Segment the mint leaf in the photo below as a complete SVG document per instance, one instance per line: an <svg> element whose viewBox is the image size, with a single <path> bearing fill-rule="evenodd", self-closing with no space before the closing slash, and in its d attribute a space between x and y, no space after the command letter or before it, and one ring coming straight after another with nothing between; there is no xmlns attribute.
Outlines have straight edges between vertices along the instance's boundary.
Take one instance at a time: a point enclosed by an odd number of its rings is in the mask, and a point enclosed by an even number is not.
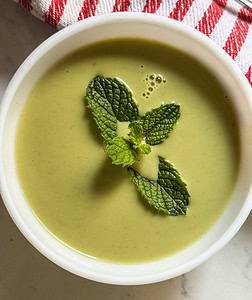
<svg viewBox="0 0 252 300"><path fill-rule="evenodd" d="M136 154L134 150L132 148L129 142L122 137L118 136L108 142L105 146L105 151L110 158L112 159L112 163L116 165L129 166L133 164L136 160Z"/></svg>
<svg viewBox="0 0 252 300"><path fill-rule="evenodd" d="M160 212L164 214L176 216L177 215L185 215L187 207L189 203L189 198L190 196L187 190L186 185L181 178L180 175L172 165L163 158L159 156L159 167L158 178L156 181L150 180L139 173L132 168L129 168L133 183L137 186L138 191L142 194L143 197L151 207Z"/></svg>
<svg viewBox="0 0 252 300"><path fill-rule="evenodd" d="M130 131L128 135L129 136L129 140L135 150L136 150L141 154L149 154L151 151L151 149L149 145L145 143L145 136L144 136L142 123L139 121L135 121L129 124L129 129Z"/></svg>
<svg viewBox="0 0 252 300"><path fill-rule="evenodd" d="M183 181L179 173L174 167L174 166L167 161L162 157L159 157L159 171L158 176L157 183L164 188L169 195L174 199L175 199L176 203L182 208L188 205L189 203L189 198L190 196L188 192L186 187L186 183L184 182Z"/></svg>
<svg viewBox="0 0 252 300"><path fill-rule="evenodd" d="M139 115L138 109L137 105L132 96L132 94L125 84L121 83L118 79L114 78L105 77L98 75L91 81L88 87L87 94L88 99L95 99L95 100L99 99L109 103L114 114L117 120L123 122L127 122L137 120Z"/></svg>
<svg viewBox="0 0 252 300"><path fill-rule="evenodd" d="M117 121L132 121L137 120L139 115L138 108L136 103L132 97L132 93L128 89L125 84L121 83L118 79L114 78L106 78L98 74L94 79L90 81L86 91L86 99L99 129L104 140L107 141L112 139L117 136Z"/></svg>
<svg viewBox="0 0 252 300"><path fill-rule="evenodd" d="M139 144L136 149L140 154L146 154L146 155L150 153L151 152L151 148L150 145L149 145L145 143L141 143L143 144Z"/></svg>
<svg viewBox="0 0 252 300"><path fill-rule="evenodd" d="M159 212L161 212L165 214L169 214L169 209L167 208L169 204L170 200L169 196L168 195L165 191L156 181L152 181L147 178L142 176L136 171L132 168L129 168L129 171L132 177L133 184L134 183L137 187L137 188L140 192L149 205Z"/></svg>
<svg viewBox="0 0 252 300"><path fill-rule="evenodd" d="M180 116L180 106L176 104L172 103L170 104L166 104L152 110L144 115L141 119L144 134L146 139L146 143L152 145L156 145L161 143L167 138L169 134L172 130L176 122Z"/></svg>
<svg viewBox="0 0 252 300"><path fill-rule="evenodd" d="M117 136L117 120L112 108L111 104L97 92L95 87L94 86L94 80L89 83L89 84L87 88L85 100L86 99L88 103L88 105L93 115L97 125L98 129L99 129L102 136L105 141L109 141Z"/></svg>
<svg viewBox="0 0 252 300"><path fill-rule="evenodd" d="M138 121L133 121L135 122L130 123L128 127L130 131L128 135L129 137L130 142L136 145L141 143L144 139L145 137L144 135L142 123Z"/></svg>

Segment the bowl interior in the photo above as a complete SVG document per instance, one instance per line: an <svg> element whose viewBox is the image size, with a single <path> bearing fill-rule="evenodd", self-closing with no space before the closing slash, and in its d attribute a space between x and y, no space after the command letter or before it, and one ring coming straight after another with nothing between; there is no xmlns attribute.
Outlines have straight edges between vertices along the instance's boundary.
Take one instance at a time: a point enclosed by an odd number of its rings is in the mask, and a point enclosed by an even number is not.
<svg viewBox="0 0 252 300"><path fill-rule="evenodd" d="M26 237L37 249L50 259L67 270L84 277L103 282L122 284L139 284L159 281L173 277L190 270L215 252L231 238L243 223L249 212L252 203L248 198L251 183L252 167L252 156L251 113L251 90L242 75L227 56L221 50L217 50L205 37L174 21L152 16L114 14L109 17L92 18L87 21L75 25L56 34L38 48L33 53L20 68L8 88L1 111L0 154L1 185L3 198L8 209L15 222ZM177 48L191 55L209 68L229 92L238 116L241 142L241 159L238 182L227 207L217 222L205 236L186 249L170 257L148 263L130 265L122 264L116 264L98 261L81 254L66 246L47 231L32 212L23 194L17 177L14 147L17 122L27 96L38 79L52 64L77 48L100 41L115 38L142 38L157 41Z"/></svg>

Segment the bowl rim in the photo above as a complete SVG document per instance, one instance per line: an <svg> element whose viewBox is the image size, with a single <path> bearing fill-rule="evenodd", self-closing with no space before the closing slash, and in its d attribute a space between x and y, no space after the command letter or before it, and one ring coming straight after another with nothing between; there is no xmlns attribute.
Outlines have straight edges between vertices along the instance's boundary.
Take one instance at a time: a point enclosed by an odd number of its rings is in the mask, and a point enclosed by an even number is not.
<svg viewBox="0 0 252 300"><path fill-rule="evenodd" d="M4 123L7 113L15 92L24 77L29 71L31 65L36 64L43 55L44 55L58 43L79 32L84 31L89 28L109 22L132 21L147 23L147 22L176 29L182 31L186 34L212 51L218 58L224 62L228 70L238 81L252 107L252 90L244 75L228 54L207 37L194 29L180 22L160 16L150 14L123 12L104 15L92 17L87 19L82 22L78 22L55 33L39 45L25 60L18 69L8 85L1 102L0 107L0 143L1 144L4 128ZM0 191L5 205L14 222L25 237L36 249L50 260L65 269L73 273L82 277L104 283L127 285L135 285L159 282L181 275L191 270L205 261L227 244L240 228L248 216L252 207L252 188L251 184L246 198L239 213L223 235L205 251L198 256L175 268L171 271L166 271L153 275L149 275L128 279L99 274L90 274L90 272L84 270L80 272L72 267L66 260L51 251L32 234L21 219L17 210L11 203L7 185L3 175L3 163L1 158L0 160ZM2 147L0 146L0 158L2 157Z"/></svg>

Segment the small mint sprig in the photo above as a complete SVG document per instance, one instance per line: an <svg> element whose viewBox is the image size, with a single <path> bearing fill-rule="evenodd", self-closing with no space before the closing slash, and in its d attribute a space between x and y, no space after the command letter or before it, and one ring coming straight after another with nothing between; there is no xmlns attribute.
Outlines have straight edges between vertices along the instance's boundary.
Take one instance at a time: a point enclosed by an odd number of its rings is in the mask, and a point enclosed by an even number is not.
<svg viewBox="0 0 252 300"><path fill-rule="evenodd" d="M189 203L189 194L187 190L186 185L177 171L174 166L161 157L159 157L159 168L158 179L154 182L143 176L131 167L143 154L146 155L151 152L151 147L162 143L169 135L180 116L180 106L174 103L167 104L163 104L159 107L153 109L142 116L139 115L138 107L133 97L131 92L126 85L116 78L108 78L98 75L88 85L85 98L92 113L103 140L105 152L111 159L113 164L118 165L127 166L133 182L148 204L157 211L169 215L173 215L186 214L186 210ZM128 127L129 131L127 139L117 134L117 126L118 122L130 122Z"/></svg>
<svg viewBox="0 0 252 300"><path fill-rule="evenodd" d="M106 78L98 74L88 85L86 93L86 99L96 122L98 128L102 136L106 154L111 158L113 164L125 166L133 165L136 161L139 154L148 154L151 150L150 146L144 142L143 126L135 121L140 119L138 107L129 89L121 82L115 78ZM131 122L129 125L129 134L127 139L120 137L119 139L117 132L117 122Z"/></svg>

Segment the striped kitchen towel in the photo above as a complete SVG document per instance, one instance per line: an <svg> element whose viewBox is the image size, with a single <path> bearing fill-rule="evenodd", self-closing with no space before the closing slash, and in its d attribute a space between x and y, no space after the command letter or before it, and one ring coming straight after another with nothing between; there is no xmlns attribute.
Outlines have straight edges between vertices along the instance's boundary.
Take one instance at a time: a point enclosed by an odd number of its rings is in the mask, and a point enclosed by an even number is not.
<svg viewBox="0 0 252 300"><path fill-rule="evenodd" d="M44 21L55 27L60 28L67 26L76 22L92 16L122 11L152 13L178 20L195 28L206 35L226 51L237 63L252 85L252 10L244 7L235 0L14 0L30 12Z"/></svg>

